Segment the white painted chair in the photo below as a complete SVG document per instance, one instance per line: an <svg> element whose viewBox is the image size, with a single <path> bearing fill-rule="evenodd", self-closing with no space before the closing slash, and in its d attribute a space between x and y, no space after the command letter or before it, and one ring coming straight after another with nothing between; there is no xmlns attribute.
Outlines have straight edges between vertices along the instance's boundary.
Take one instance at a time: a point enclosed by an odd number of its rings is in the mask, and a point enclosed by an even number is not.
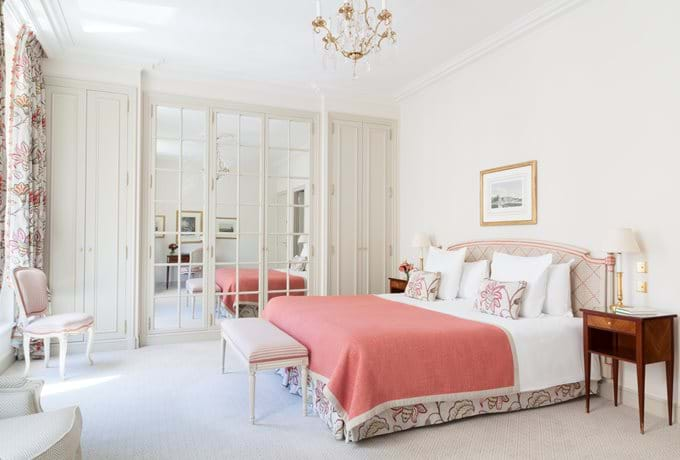
<svg viewBox="0 0 680 460"><path fill-rule="evenodd" d="M191 301L192 307L192 319L195 319L196 305L196 295L203 292L203 278L192 278L186 281L185 286L186 293L188 294L187 298L187 302ZM223 292L221 288L218 284L215 284L215 293Z"/></svg>
<svg viewBox="0 0 680 460"><path fill-rule="evenodd" d="M249 364L249 380L250 422L254 424L255 390L255 376L257 371L290 367L300 367L303 408L303 416L307 413L308 351L304 346L266 320L259 318L227 319L221 322L222 348L222 373L225 374L225 358L227 341L231 344L233 349Z"/></svg>
<svg viewBox="0 0 680 460"><path fill-rule="evenodd" d="M44 344L45 360L45 367L49 367L50 353L50 342L53 337L59 340L59 359L60 375L63 380L65 376L65 363L67 351L67 336L73 334L79 334L87 332L87 358L92 366L93 362L91 355L93 337L94 317L83 313L71 313L52 315L48 315L49 302L47 277L41 270L33 268L16 268L13 273L15 293L25 315L25 325L23 329L23 344L25 364L24 376L28 375L30 368L30 339L42 339Z"/></svg>

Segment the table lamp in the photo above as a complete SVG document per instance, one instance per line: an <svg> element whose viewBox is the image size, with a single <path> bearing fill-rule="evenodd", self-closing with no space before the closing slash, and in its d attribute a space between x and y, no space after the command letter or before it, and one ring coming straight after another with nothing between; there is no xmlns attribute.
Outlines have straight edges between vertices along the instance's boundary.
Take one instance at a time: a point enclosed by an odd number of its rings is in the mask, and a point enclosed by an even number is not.
<svg viewBox="0 0 680 460"><path fill-rule="evenodd" d="M412 247L419 248L420 252L419 263L419 268L422 272L424 265L424 249L429 247L431 245L431 241L429 237L426 233L419 232L414 235L411 243Z"/></svg>
<svg viewBox="0 0 680 460"><path fill-rule="evenodd" d="M619 228L611 231L606 241L606 248L607 252L616 254L616 262L617 298L617 303L611 306L612 311L624 306L623 301L623 281L622 258L622 253L639 253L640 249L631 228Z"/></svg>

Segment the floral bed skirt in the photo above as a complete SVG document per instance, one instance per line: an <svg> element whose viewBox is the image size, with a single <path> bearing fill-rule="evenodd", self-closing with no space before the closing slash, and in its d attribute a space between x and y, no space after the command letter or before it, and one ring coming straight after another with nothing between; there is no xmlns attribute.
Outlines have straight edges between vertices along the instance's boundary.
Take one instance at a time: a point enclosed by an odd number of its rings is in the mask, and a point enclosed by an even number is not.
<svg viewBox="0 0 680 460"><path fill-rule="evenodd" d="M571 400L585 395L585 382L578 382L556 386L541 390L524 392L501 396L425 403L391 408L375 415L365 422L350 430L346 430L344 422L338 414L333 405L322 392L326 384L310 375L308 388L312 393L311 399L314 411L329 427L336 439L355 442L372 437L415 428L443 423L483 414L507 412L547 406ZM300 376L297 368L289 368L276 371L283 377L283 384L291 393L301 395ZM597 385L591 385L592 390L597 391Z"/></svg>

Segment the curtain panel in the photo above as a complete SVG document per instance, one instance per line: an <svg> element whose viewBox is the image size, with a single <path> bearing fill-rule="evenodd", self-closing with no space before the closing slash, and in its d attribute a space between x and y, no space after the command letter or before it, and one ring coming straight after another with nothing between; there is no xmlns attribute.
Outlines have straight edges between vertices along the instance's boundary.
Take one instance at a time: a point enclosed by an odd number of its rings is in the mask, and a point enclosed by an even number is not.
<svg viewBox="0 0 680 460"><path fill-rule="evenodd" d="M35 35L24 24L19 31L13 58L9 102L8 137L5 222L4 227L5 231L4 290L12 286L11 274L16 267L44 268L44 244L47 226L46 96L41 61L45 54ZM22 337L22 317L15 313L17 323L12 340L20 355ZM42 354L41 345L36 343L32 345L32 353Z"/></svg>
<svg viewBox="0 0 680 460"><path fill-rule="evenodd" d="M5 118L6 114L5 105L5 94L6 80L4 26L4 19L3 12L4 0L0 0L0 286L2 286L5 255L5 222L6 200L6 169L7 165L6 156L6 127Z"/></svg>
<svg viewBox="0 0 680 460"><path fill-rule="evenodd" d="M35 35L24 25L19 31L13 60L9 107L9 146L7 158L7 187L5 221L5 283L10 279L12 270L17 267L28 267L43 268L44 242L46 231L47 202L46 119L46 104L45 87L41 64L44 52Z"/></svg>

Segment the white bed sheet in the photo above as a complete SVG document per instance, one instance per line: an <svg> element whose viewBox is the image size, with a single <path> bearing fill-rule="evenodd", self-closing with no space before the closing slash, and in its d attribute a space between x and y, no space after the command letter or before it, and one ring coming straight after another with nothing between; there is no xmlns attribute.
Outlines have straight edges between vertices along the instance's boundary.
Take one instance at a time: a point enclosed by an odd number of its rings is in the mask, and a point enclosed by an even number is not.
<svg viewBox="0 0 680 460"><path fill-rule="evenodd" d="M439 300L431 302L418 300L407 297L403 294L384 294L378 296L387 299L463 318L499 326L508 331L514 342L518 368L519 388L520 392L539 390L558 385L582 381L584 377L583 342L582 333L582 319L573 317L557 317L545 315L537 318L520 318L516 320L507 319L479 312L473 308L474 299ZM599 380L601 375L598 359L592 359L591 380Z"/></svg>

